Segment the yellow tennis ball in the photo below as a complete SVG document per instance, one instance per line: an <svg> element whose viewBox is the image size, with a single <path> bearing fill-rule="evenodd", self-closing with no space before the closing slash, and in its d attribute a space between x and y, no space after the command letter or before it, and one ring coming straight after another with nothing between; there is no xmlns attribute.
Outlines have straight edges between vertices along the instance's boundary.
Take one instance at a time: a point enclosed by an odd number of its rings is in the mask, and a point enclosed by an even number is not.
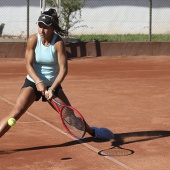
<svg viewBox="0 0 170 170"><path fill-rule="evenodd" d="M11 126L15 125L16 121L14 118L10 118L8 121L8 125Z"/></svg>

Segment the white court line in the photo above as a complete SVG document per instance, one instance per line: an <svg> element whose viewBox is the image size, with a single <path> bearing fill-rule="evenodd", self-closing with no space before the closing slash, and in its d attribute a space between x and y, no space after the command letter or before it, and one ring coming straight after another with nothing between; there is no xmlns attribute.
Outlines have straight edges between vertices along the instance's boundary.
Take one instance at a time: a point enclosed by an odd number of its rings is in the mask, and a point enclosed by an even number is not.
<svg viewBox="0 0 170 170"><path fill-rule="evenodd" d="M17 123L21 124L31 124L38 123L42 123L42 121L38 120L36 121L29 121L31 122L27 121L28 122L20 121L16 123L19 124Z"/></svg>
<svg viewBox="0 0 170 170"><path fill-rule="evenodd" d="M68 134L63 131L55 126L46 121L39 117L35 115L30 112L26 111L27 114L36 119L39 121L40 121L53 129L70 138L75 140L75 138ZM124 168L128 170L134 170L116 159L110 156L106 156L103 158L105 158L111 161ZM80 140L77 141L94 152L98 154L98 153L100 150L86 143L84 143ZM0 99L9 104L13 106L15 105L14 103L5 98L1 96L0 95Z"/></svg>

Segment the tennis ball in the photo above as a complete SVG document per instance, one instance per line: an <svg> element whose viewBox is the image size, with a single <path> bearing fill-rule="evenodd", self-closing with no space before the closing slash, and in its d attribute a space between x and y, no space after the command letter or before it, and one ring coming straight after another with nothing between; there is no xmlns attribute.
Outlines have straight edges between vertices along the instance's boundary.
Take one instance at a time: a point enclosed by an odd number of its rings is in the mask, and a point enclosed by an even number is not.
<svg viewBox="0 0 170 170"><path fill-rule="evenodd" d="M11 126L15 125L16 121L14 118L10 118L8 121L8 125Z"/></svg>

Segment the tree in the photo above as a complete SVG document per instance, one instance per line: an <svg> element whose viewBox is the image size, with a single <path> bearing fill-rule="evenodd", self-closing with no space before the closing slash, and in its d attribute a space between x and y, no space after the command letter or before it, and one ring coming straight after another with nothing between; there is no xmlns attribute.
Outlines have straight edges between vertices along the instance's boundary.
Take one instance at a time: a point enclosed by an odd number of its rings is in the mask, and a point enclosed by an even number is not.
<svg viewBox="0 0 170 170"><path fill-rule="evenodd" d="M69 34L69 32L70 28L74 27L74 25L80 22L81 22L81 10L85 5L85 3L80 0L61 0L61 7L60 12L61 16L60 21L61 26L66 32L66 36L70 35ZM46 0L46 2L49 6L54 7L55 7L55 2L54 4L53 0Z"/></svg>
<svg viewBox="0 0 170 170"><path fill-rule="evenodd" d="M46 0L46 4L47 4L52 7L56 7L54 1L55 0Z"/></svg>

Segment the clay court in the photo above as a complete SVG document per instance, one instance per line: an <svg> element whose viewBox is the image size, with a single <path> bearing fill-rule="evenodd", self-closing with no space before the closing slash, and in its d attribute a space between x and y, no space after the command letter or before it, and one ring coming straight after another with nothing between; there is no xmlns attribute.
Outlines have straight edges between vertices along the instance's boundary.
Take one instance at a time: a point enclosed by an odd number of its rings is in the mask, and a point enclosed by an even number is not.
<svg viewBox="0 0 170 170"><path fill-rule="evenodd" d="M73 59L69 60L69 73L62 85L73 106L77 108L84 116L87 122L92 126L103 127L107 127L118 137L122 139L121 142L96 140L87 134L81 141L76 140L68 135L62 125L58 116L51 108L48 104L40 101L33 104L25 114L21 118L14 127L0 139L0 169L5 170L101 170L123 170L127 169L132 170L169 170L170 164L170 118L169 114L170 110L170 58L165 56L157 56L147 57L143 56L129 57L103 57L88 57ZM10 112L15 102L16 97L24 81L26 74L24 59L6 59L0 58L0 119ZM113 150L122 148L126 151L124 155L115 154L110 154L110 156L103 156L99 154L102 150L110 149L111 153L115 151Z"/></svg>

